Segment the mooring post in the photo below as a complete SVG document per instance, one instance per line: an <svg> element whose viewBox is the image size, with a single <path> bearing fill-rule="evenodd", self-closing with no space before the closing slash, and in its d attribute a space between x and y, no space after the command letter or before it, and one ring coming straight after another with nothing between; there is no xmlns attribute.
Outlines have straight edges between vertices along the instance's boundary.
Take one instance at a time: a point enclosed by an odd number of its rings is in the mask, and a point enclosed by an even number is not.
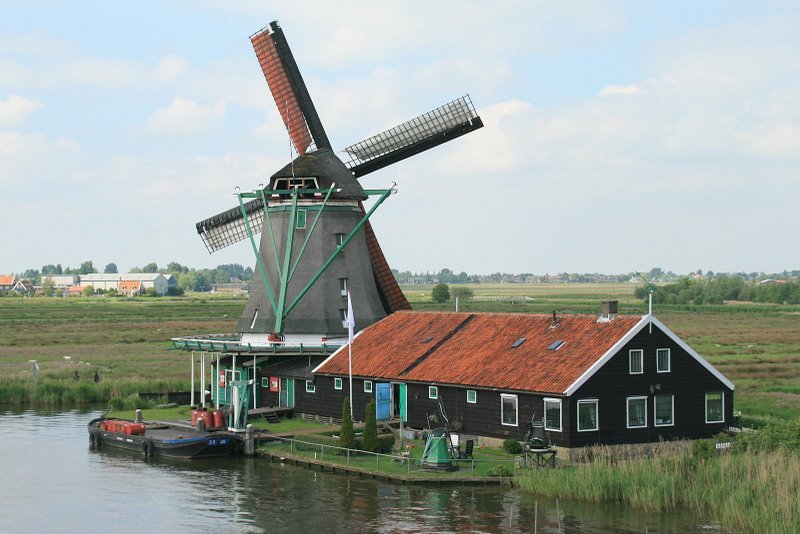
<svg viewBox="0 0 800 534"><path fill-rule="evenodd" d="M246 456L253 456L255 453L255 442L253 426L251 423L246 426L244 448L244 452Z"/></svg>
<svg viewBox="0 0 800 534"><path fill-rule="evenodd" d="M140 409L136 409L135 416L135 422L138 423L142 423L143 421L143 417L142 410Z"/></svg>

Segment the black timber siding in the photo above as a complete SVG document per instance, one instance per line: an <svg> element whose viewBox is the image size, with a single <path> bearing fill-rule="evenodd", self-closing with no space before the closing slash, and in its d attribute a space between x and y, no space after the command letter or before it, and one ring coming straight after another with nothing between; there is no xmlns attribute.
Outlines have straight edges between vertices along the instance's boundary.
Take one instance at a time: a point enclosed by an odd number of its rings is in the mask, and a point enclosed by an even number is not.
<svg viewBox="0 0 800 534"><path fill-rule="evenodd" d="M307 393L305 387L305 380L295 380L295 412L331 417L339 419L343 416L343 400L349 396L348 376L342 377L342 390L334 390L334 377L317 375L314 380L316 388L315 393ZM364 393L364 379L353 377L353 384L354 393L353 400L353 414L356 421L365 421L366 406L369 401L375 398L374 380L372 393Z"/></svg>
<svg viewBox="0 0 800 534"><path fill-rule="evenodd" d="M709 438L733 424L733 392L676 343L654 326L650 334L647 326L628 343L571 396L568 421L571 446L575 447L599 443L606 444L638 443L681 438ZM595 432L577 432L577 400L599 398L598 407L599 430ZM628 429L626 410L628 396L647 396L647 428ZM673 426L654 426L654 394L674 394ZM705 424L705 396L706 392L724 392L724 423ZM643 374L633 375L629 374L629 353L630 349L643 349ZM669 373L657 373L656 352L659 348L670 348L671 366ZM660 385L660 389L651 394L651 386Z"/></svg>

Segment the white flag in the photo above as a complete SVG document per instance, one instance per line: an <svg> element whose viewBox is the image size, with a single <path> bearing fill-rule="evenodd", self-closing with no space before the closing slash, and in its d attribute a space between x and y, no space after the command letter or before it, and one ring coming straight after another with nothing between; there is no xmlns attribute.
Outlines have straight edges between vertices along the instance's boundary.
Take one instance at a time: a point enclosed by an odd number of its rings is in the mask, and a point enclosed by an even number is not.
<svg viewBox="0 0 800 534"><path fill-rule="evenodd" d="M355 320L353 312L351 296L349 290L348 293L347 321L349 338L349 342L352 343L354 336L354 332Z"/></svg>

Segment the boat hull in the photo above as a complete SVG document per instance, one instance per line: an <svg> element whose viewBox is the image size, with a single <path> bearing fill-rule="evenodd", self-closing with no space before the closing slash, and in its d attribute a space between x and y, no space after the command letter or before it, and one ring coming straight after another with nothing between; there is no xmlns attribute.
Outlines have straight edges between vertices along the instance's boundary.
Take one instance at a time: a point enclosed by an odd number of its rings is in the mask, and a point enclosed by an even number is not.
<svg viewBox="0 0 800 534"><path fill-rule="evenodd" d="M102 429L100 424L103 419L95 419L88 424L88 428L91 445L96 448L111 447L139 452L146 456L159 456L173 458L193 459L226 456L232 454L236 449L238 438L232 434L221 432L204 432L186 431L175 429L147 430L141 435L131 435Z"/></svg>

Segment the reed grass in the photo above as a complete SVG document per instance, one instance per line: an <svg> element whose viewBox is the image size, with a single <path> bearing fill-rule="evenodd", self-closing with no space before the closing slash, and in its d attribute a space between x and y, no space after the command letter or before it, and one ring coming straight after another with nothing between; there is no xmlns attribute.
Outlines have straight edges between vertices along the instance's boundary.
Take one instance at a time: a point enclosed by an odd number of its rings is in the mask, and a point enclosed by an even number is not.
<svg viewBox="0 0 800 534"><path fill-rule="evenodd" d="M749 450L741 453L715 454L706 458L687 452L652 458L615 461L613 455L599 453L593 463L573 465L553 470L538 470L518 476L514 481L522 490L554 498L570 498L596 502L614 502L652 512L669 512L679 509L688 509L719 522L726 530L742 532L800 532L800 458L797 451L779 448L775 450Z"/></svg>
<svg viewBox="0 0 800 534"><path fill-rule="evenodd" d="M95 383L90 381L78 382L55 378L43 378L37 381L31 379L10 377L11 378L0 378L0 404L23 405L68 406L86 404L114 403L116 409L131 409L149 407L148 403L138 398L138 392L142 391L160 393L189 390L188 381L136 379Z"/></svg>

